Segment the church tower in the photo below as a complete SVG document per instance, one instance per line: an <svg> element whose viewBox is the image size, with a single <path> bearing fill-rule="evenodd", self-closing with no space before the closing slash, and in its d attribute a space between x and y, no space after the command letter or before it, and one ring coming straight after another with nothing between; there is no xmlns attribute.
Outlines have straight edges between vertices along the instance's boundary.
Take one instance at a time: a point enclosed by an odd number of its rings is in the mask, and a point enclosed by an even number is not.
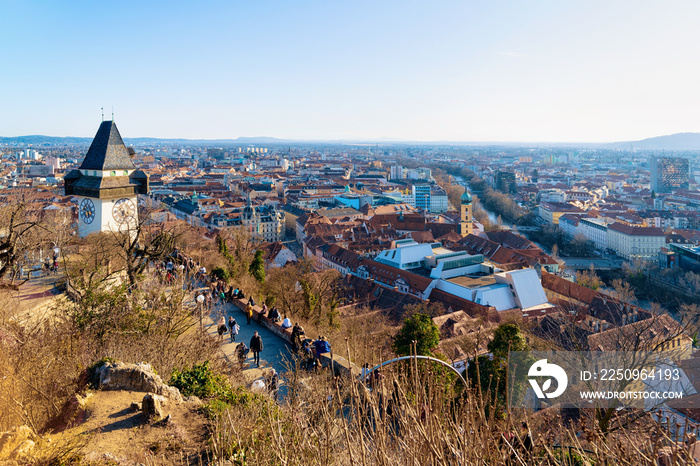
<svg viewBox="0 0 700 466"><path fill-rule="evenodd" d="M138 207L137 194L148 194L148 175L134 166L131 156L122 139L114 121L103 121L83 161L78 170L73 170L64 177L65 195L73 195L78 198L79 214L79 236L84 237L92 233L115 231L135 231L138 221Z"/></svg>
<svg viewBox="0 0 700 466"><path fill-rule="evenodd" d="M463 237L473 233L474 229L472 213L472 197L466 190L461 197L461 224L460 233Z"/></svg>

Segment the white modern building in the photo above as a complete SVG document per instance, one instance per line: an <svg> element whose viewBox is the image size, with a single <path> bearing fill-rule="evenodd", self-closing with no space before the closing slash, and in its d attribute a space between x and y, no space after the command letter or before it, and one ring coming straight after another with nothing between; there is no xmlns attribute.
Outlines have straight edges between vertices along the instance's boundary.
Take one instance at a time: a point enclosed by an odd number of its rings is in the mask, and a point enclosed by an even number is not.
<svg viewBox="0 0 700 466"><path fill-rule="evenodd" d="M491 306L500 311L515 309L527 311L552 307L548 302L539 277L534 269L525 269L510 271L502 271L493 264L486 262L483 255L471 255L464 251L452 251L443 247L440 243L417 243L411 239L395 241L392 248L384 251L375 257L374 261L391 267L417 275L430 282L423 293L425 297L434 288L457 297L486 306ZM406 287L411 289L411 282L406 282ZM401 282L396 285L401 290Z"/></svg>
<svg viewBox="0 0 700 466"><path fill-rule="evenodd" d="M386 197L394 200L398 203L408 204L412 207L416 207L416 200L413 192L409 191L400 191L396 190L396 191L385 192L384 195Z"/></svg>

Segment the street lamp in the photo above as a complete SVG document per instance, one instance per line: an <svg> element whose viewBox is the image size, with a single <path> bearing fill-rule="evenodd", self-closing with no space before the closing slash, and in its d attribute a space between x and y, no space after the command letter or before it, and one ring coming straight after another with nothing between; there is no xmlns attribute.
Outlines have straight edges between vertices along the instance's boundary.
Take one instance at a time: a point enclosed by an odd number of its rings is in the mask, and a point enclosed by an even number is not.
<svg viewBox="0 0 700 466"><path fill-rule="evenodd" d="M200 326L200 330L203 331L203 304L205 300L205 298L203 294L199 294L196 299L196 300L198 304L197 306L199 310Z"/></svg>

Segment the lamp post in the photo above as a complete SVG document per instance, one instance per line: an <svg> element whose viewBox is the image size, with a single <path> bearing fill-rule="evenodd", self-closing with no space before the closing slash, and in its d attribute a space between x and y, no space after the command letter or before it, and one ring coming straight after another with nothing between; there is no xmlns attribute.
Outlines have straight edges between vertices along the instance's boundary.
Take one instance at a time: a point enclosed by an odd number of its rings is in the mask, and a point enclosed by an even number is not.
<svg viewBox="0 0 700 466"><path fill-rule="evenodd" d="M196 298L197 304L198 302L197 306L199 310L200 330L203 331L203 304L205 300L205 298L203 294L199 294Z"/></svg>

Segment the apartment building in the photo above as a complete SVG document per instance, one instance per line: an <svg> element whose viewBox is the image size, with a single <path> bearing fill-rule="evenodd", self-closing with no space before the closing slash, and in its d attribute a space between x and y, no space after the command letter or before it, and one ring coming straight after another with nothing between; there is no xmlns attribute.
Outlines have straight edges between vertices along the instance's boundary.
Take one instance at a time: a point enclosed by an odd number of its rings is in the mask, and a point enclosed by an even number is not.
<svg viewBox="0 0 700 466"><path fill-rule="evenodd" d="M660 228L650 227L636 227L616 222L608 227L608 247L612 248L619 255L627 259L633 259L637 258L647 260L651 260L656 258L660 250L665 247L665 234Z"/></svg>

